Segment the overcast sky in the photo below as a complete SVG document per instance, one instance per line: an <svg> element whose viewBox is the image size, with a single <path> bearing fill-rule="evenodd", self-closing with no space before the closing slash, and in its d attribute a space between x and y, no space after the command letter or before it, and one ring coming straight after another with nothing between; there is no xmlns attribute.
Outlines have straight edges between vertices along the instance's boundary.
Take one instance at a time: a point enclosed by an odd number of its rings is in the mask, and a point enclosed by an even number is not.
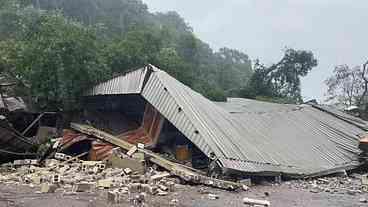
<svg viewBox="0 0 368 207"><path fill-rule="evenodd" d="M252 60L258 58L267 65L280 60L284 47L309 50L313 51L319 62L319 66L312 71L302 82L302 94L305 99L315 98L322 101L327 88L323 81L330 76L335 65L346 64L353 66L362 64L368 57L368 0L247 0L143 0L152 12L159 11L163 12L173 10L178 12L193 28L196 35L204 41L210 44L214 50L224 46L240 50L249 55Z"/></svg>

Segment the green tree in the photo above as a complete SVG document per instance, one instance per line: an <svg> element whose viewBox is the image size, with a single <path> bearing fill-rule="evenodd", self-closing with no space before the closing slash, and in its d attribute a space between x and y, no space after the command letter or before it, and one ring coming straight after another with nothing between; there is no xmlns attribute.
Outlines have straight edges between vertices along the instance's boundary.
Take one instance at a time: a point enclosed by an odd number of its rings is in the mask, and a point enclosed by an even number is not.
<svg viewBox="0 0 368 207"><path fill-rule="evenodd" d="M147 64L154 63L157 52L160 51L161 45L161 39L156 31L147 29L146 30L142 30L130 31L124 36L111 42L105 51L105 55L107 58L108 63L113 72L117 73L121 73L135 68L141 67Z"/></svg>
<svg viewBox="0 0 368 207"><path fill-rule="evenodd" d="M309 51L301 50L287 49L285 52L284 57L277 63L267 67L256 61L254 73L247 87L242 92L242 97L252 97L254 98L258 96L281 98L287 100L287 102L298 103L302 101L300 86L300 77L306 76L313 68L317 66L317 61L314 57L313 53Z"/></svg>
<svg viewBox="0 0 368 207"><path fill-rule="evenodd" d="M12 73L23 82L30 86L30 92L34 101L41 109L55 110L60 108L65 109L72 109L75 105L76 101L82 94L86 90L94 84L108 77L110 73L106 66L104 59L99 55L100 46L97 40L95 30L84 26L79 23L65 19L60 13L40 13L37 24L25 25L27 31L25 36L20 40L1 45L0 52L3 56L1 65L6 65L7 71ZM11 44L13 50L9 51L7 45Z"/></svg>
<svg viewBox="0 0 368 207"><path fill-rule="evenodd" d="M230 95L237 95L237 90L238 90L246 85L248 81L251 76L252 72L251 62L246 54L234 49L225 48L221 48L218 52L215 53L217 62L217 81L220 87L224 90Z"/></svg>
<svg viewBox="0 0 368 207"><path fill-rule="evenodd" d="M11 57L7 64L14 61L17 66L8 68L18 68L21 63L23 68L32 68L32 72L36 66L34 62L24 60L29 54L23 57L21 52L27 53L27 51L38 52L47 58L46 50L51 56L47 64L51 66L64 64L65 56L58 58L59 48L50 43L53 33L43 32L49 36L41 35L39 39L34 36L40 26L39 15L44 15L55 10L63 14L66 24L70 26L87 29L87 33L93 33L93 39L88 34L81 42L92 42L91 47L95 47L96 64L102 64L102 68L108 68L106 75L110 72L119 73L140 67L151 62L174 76L179 80L214 100L219 99L223 100L226 95L234 96L238 94L237 88L244 86L251 76L250 62L247 55L238 51L226 48L214 52L209 46L194 35L193 30L177 12L156 13L150 13L147 6L140 0L4 0L0 7L5 8L0 10L0 39L8 41L9 48L20 48L15 55L9 56L10 52L4 56ZM62 35L67 35L64 40L72 41L70 35L63 32L59 34L55 33L54 41L58 42ZM83 58L74 58L72 68L76 65L83 65ZM31 47L31 42L42 46L46 51L38 51L36 47ZM25 74L14 73L16 76L28 81ZM95 78L91 76L91 82L95 82ZM41 98L44 99L55 100L55 98ZM53 47L46 48L46 43ZM54 52L52 57L50 49ZM96 28L93 32L91 27ZM103 50L100 49L103 44Z"/></svg>

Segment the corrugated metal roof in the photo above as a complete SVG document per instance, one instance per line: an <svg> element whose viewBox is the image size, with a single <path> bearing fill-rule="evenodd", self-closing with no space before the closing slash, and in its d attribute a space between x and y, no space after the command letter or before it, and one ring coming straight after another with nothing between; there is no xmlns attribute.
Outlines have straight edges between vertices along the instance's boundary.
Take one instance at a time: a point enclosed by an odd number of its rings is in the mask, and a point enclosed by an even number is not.
<svg viewBox="0 0 368 207"><path fill-rule="evenodd" d="M293 105L285 105L266 103L252 100L240 99L230 99L226 104L222 103L220 104L230 112L233 112L234 106L246 106L242 112L232 113L236 121L235 126L246 134L247 140L252 139L252 143L256 144L260 148L274 160L283 165L288 165L300 168L299 173L310 174L337 169L343 166L349 165L356 165L360 151L358 148L359 139L358 134L364 133L364 131L346 122L320 110L308 105L303 105L299 106ZM270 104L268 108L260 108L265 104ZM274 109L270 112L270 108Z"/></svg>
<svg viewBox="0 0 368 207"><path fill-rule="evenodd" d="M359 152L358 145L359 139L357 135L365 131L335 116L308 105L284 105L241 99L230 99L225 103L216 103L212 102L175 79L162 70L154 69L143 88L141 95L152 105L169 121L208 156L213 152L219 159L220 164L226 168L253 173L266 172L279 172L294 175L311 175L316 173L327 172L357 165Z"/></svg>
<svg viewBox="0 0 368 207"><path fill-rule="evenodd" d="M368 122L365 121L361 119L348 114L341 111L334 107L326 105L318 105L312 104L312 106L327 113L329 113L341 119L365 130L368 130Z"/></svg>
<svg viewBox="0 0 368 207"><path fill-rule="evenodd" d="M88 91L86 95L104 95L125 94L139 94L141 91L146 74L147 70L146 68L142 68L119 76L105 82L101 83L94 87L89 91Z"/></svg>
<svg viewBox="0 0 368 207"><path fill-rule="evenodd" d="M7 97L3 99L0 98L0 110L1 108L5 108L10 112L18 110L25 110L27 109L26 105L23 100L22 98L18 97Z"/></svg>

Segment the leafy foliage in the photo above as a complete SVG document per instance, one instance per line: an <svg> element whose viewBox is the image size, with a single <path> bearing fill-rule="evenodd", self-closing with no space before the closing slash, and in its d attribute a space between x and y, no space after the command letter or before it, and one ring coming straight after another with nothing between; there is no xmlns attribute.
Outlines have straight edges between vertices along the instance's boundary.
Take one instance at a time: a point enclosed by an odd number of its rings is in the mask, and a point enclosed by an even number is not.
<svg viewBox="0 0 368 207"><path fill-rule="evenodd" d="M4 0L0 7L0 71L9 75L18 81L24 94L30 95L38 106L54 110L55 108L70 109L76 106L76 102L84 90L99 81L129 70L141 67L146 64L151 63L164 70L182 82L213 100L224 101L227 96L242 96L253 98L261 96L284 98L296 100L300 99L300 77L305 76L316 63L312 53L304 51L287 50L283 59L278 63L270 67L266 67L257 62L253 71L251 61L247 55L235 49L225 48L215 51L193 34L193 30L177 12L157 13L150 13L146 5L140 0Z"/></svg>
<svg viewBox="0 0 368 207"><path fill-rule="evenodd" d="M328 95L327 101L336 101L342 104L346 107L351 106L357 104L363 92L363 87L362 72L359 66L351 68L347 65L340 65L335 67L334 72L333 70L334 75L327 79L325 82L328 87L327 95Z"/></svg>
<svg viewBox="0 0 368 207"><path fill-rule="evenodd" d="M336 66L334 70L334 74L325 81L325 82L328 87L327 96L327 100L335 104L341 105L345 107L353 106L357 106L361 109L364 114L365 118L367 118L368 110L368 102L367 98L368 86L368 80L367 75L368 71L368 62L367 62L361 66L350 67L347 65L342 65Z"/></svg>
<svg viewBox="0 0 368 207"><path fill-rule="evenodd" d="M76 99L81 95L84 90L101 80L109 74L104 60L99 53L100 49L95 32L92 28L86 27L79 23L68 20L58 13L40 13L32 24L24 24L25 32L16 40L8 40L2 43L0 49L2 56L1 65L4 71L12 74L24 83L29 86L30 94L34 97L34 101L40 108L53 110L66 108L69 109L74 108Z"/></svg>
<svg viewBox="0 0 368 207"><path fill-rule="evenodd" d="M279 62L268 67L265 66L258 61L256 61L254 68L256 68L247 87L241 92L244 97L254 98L258 96L269 97L273 97L284 100L284 102L297 103L302 102L300 84L300 77L306 76L311 71L313 67L317 66L317 61L314 57L313 53L309 51L289 49L285 51L284 57Z"/></svg>

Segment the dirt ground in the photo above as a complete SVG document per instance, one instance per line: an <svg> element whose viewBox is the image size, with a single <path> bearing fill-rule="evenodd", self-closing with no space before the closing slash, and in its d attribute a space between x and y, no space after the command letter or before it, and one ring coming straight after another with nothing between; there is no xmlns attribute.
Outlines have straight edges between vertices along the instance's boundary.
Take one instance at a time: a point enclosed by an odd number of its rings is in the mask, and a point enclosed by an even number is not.
<svg viewBox="0 0 368 207"><path fill-rule="evenodd" d="M151 197L147 196L144 206L203 206L214 207L237 206L247 206L241 203L244 197L259 199L265 199L271 201L271 206L278 207L300 206L307 207L315 206L318 207L334 207L339 206L343 207L360 206L368 206L368 203L361 203L359 199L368 198L368 193L361 193L352 195L345 193L339 193L333 194L325 192L314 193L307 190L294 188L289 182L278 185L260 185L251 187L249 191L245 192L232 192L200 186L179 185L175 193L160 197L158 196ZM107 203L107 190L101 190L91 193L68 193L70 189L59 189L56 193L48 194L38 194L39 186L30 187L29 185L0 184L0 207L51 207L80 207L131 206L135 205L129 201L129 197L135 197L135 195L127 195L122 199L122 203L112 205ZM220 198L216 200L209 200L208 193L216 194Z"/></svg>

